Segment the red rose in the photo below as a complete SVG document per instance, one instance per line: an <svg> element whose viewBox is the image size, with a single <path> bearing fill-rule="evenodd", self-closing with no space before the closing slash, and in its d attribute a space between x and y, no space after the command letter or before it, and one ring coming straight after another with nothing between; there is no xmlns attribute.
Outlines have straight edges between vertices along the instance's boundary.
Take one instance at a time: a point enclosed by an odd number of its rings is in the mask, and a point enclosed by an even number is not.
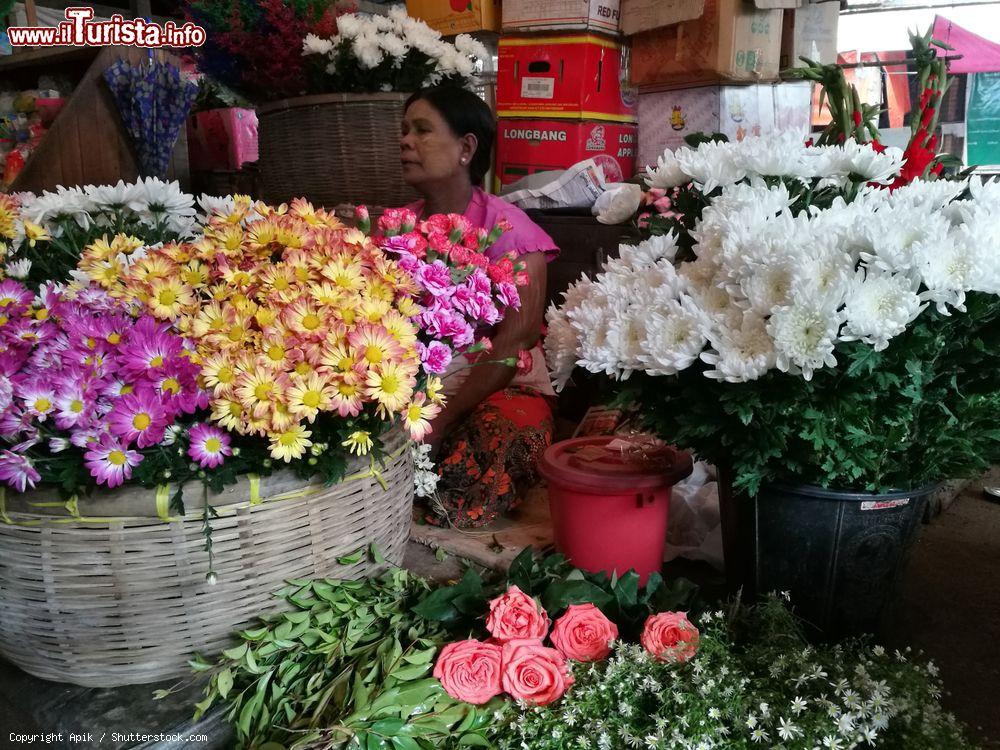
<svg viewBox="0 0 1000 750"><path fill-rule="evenodd" d="M438 657L433 674L441 683L447 693L457 700L477 705L483 704L501 693L501 650L499 646L481 642L476 640L465 640L449 644L442 649Z"/></svg>
<svg viewBox="0 0 1000 750"><path fill-rule="evenodd" d="M566 657L577 661L586 662L601 660L607 657L611 652L610 641L618 639L618 628L592 603L580 605L570 605L565 613L555 622L551 636L551 640L556 649Z"/></svg>
<svg viewBox="0 0 1000 750"><path fill-rule="evenodd" d="M548 632L550 622L546 613L535 601L516 586L511 586L506 593L490 602L490 611L486 623L487 629L498 642L504 642L516 639L543 639Z"/></svg>
<svg viewBox="0 0 1000 750"><path fill-rule="evenodd" d="M685 662L695 655L699 641L699 630L688 620L685 612L663 612L649 617L645 623L641 639L642 646L659 661L668 662Z"/></svg>
<svg viewBox="0 0 1000 750"><path fill-rule="evenodd" d="M568 672L565 658L557 650L544 647L538 639L519 639L506 642L502 650L502 686L504 691L514 698L538 706L548 705L561 697L573 682L573 678Z"/></svg>

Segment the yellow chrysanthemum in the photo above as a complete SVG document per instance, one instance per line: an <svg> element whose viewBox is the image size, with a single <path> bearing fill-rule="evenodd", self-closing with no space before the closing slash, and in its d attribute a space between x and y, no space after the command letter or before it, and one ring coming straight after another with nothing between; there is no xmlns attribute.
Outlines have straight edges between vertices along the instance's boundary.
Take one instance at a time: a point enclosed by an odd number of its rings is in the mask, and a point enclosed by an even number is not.
<svg viewBox="0 0 1000 750"><path fill-rule="evenodd" d="M203 338L212 333L219 333L226 330L228 326L235 321L235 314L232 310L228 310L221 304L215 300L205 303L196 315L192 317L190 329L191 335L198 339Z"/></svg>
<svg viewBox="0 0 1000 750"><path fill-rule="evenodd" d="M351 332L348 337L348 343L357 353L358 359L370 367L379 365L400 358L403 353L402 349L396 341L384 327L368 325Z"/></svg>
<svg viewBox="0 0 1000 750"><path fill-rule="evenodd" d="M440 406L445 403L443 392L443 384L441 378L431 374L427 379L425 387L428 399L433 403Z"/></svg>
<svg viewBox="0 0 1000 750"><path fill-rule="evenodd" d="M410 348L416 343L418 330L405 316L394 310L390 310L383 317L380 324L406 349Z"/></svg>
<svg viewBox="0 0 1000 750"><path fill-rule="evenodd" d="M413 377L408 373L397 363L389 361L369 371L366 382L365 394L376 400L382 413L397 413L405 406L412 396L415 383Z"/></svg>
<svg viewBox="0 0 1000 750"><path fill-rule="evenodd" d="M165 320L171 320L179 316L185 310L195 304L193 292L189 287L178 279L156 280L150 284L150 291L147 306L155 317Z"/></svg>
<svg viewBox="0 0 1000 750"><path fill-rule="evenodd" d="M418 392L403 412L403 423L412 438L417 441L422 441L432 431L431 421L440 413L440 407L432 403L427 403L424 392Z"/></svg>
<svg viewBox="0 0 1000 750"><path fill-rule="evenodd" d="M270 436L270 451L273 458L288 462L302 457L305 452L312 444L310 437L312 433L303 426L296 424L283 431Z"/></svg>
<svg viewBox="0 0 1000 750"><path fill-rule="evenodd" d="M34 248L38 241L48 241L52 239L47 231L43 227L24 219L23 224L25 235L30 247Z"/></svg>
<svg viewBox="0 0 1000 750"><path fill-rule="evenodd" d="M207 355L201 362L201 377L205 388L212 389L216 397L221 396L224 392L231 391L237 380L238 371L230 357L219 353Z"/></svg>
<svg viewBox="0 0 1000 750"><path fill-rule="evenodd" d="M210 279L210 272L207 266L199 260L195 259L185 264L181 270L181 279L188 285L193 288L199 289L207 285Z"/></svg>
<svg viewBox="0 0 1000 750"><path fill-rule="evenodd" d="M342 445L347 448L352 453L360 456L367 455L373 446L373 441L369 432L365 431L355 431L349 435L347 439L342 441Z"/></svg>
<svg viewBox="0 0 1000 750"><path fill-rule="evenodd" d="M419 306L416 301L409 297L402 297L396 301L396 307L400 314L408 318L413 318L420 314L421 311Z"/></svg>
<svg viewBox="0 0 1000 750"><path fill-rule="evenodd" d="M294 380L287 394L289 408L293 414L313 422L320 411L327 411L331 405L332 389L328 383L318 374L314 373L307 378Z"/></svg>
<svg viewBox="0 0 1000 750"><path fill-rule="evenodd" d="M123 264L115 258L109 260L96 263L86 269L88 276L105 288L117 287L125 272L125 268Z"/></svg>
<svg viewBox="0 0 1000 750"><path fill-rule="evenodd" d="M391 305L389 301L369 297L363 299L357 313L358 318L362 321L374 324L381 322L383 317L390 311Z"/></svg>
<svg viewBox="0 0 1000 750"><path fill-rule="evenodd" d="M357 262L344 258L337 258L325 265L321 272L323 276L339 288L350 291L360 291L366 286L362 266Z"/></svg>
<svg viewBox="0 0 1000 750"><path fill-rule="evenodd" d="M228 430L235 431L245 435L244 418L245 411L243 405L238 400L231 398L220 398L212 401L211 419L219 424Z"/></svg>
<svg viewBox="0 0 1000 750"><path fill-rule="evenodd" d="M157 254L150 254L134 263L129 269L129 278L149 283L159 279L166 279L177 275L177 265L163 255Z"/></svg>
<svg viewBox="0 0 1000 750"><path fill-rule="evenodd" d="M255 368L254 370L241 374L237 381L235 392L237 397L253 417L264 418L274 408L274 404L282 399L284 390L278 375L262 368Z"/></svg>
<svg viewBox="0 0 1000 750"><path fill-rule="evenodd" d="M301 335L320 339L326 337L325 317L317 306L306 300L300 300L285 310L283 320L290 330Z"/></svg>

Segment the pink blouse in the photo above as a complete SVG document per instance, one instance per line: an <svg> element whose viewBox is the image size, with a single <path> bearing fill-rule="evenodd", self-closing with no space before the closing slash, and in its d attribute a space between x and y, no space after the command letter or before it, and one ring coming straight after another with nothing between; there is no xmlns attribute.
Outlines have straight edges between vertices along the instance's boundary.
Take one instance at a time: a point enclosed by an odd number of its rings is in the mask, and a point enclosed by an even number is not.
<svg viewBox="0 0 1000 750"><path fill-rule="evenodd" d="M488 194L480 188L474 186L472 198L463 214L474 226L491 229L505 219L511 226L487 252L487 256L493 260L510 251L517 256L538 252L545 252L546 260L550 262L558 256L559 250L550 236L527 216L522 209L498 197ZM532 367L529 372L516 374L510 385L525 387L546 395L554 395L544 358L544 353L540 344L531 351ZM444 391L446 396L454 394L475 368L466 368L445 374ZM423 200L419 200L405 206L422 219L425 206Z"/></svg>

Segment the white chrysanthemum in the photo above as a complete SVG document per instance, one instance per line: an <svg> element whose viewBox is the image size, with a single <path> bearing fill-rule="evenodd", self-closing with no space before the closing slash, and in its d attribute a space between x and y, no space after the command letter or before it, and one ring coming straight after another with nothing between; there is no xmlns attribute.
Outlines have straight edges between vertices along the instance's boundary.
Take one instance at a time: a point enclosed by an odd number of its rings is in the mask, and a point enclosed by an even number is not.
<svg viewBox="0 0 1000 750"><path fill-rule="evenodd" d="M905 276L860 272L847 297L845 311L846 323L841 333L841 341L860 340L872 346L877 352L886 349L890 339L904 332L906 328L920 313L924 308L917 293L917 283Z"/></svg>
<svg viewBox="0 0 1000 750"><path fill-rule="evenodd" d="M54 192L46 191L41 195L21 203L22 218L46 228L52 235L57 237L62 235L63 230L57 220L71 219L83 228L87 228L92 224L91 213L94 209L94 203L79 189L60 186Z"/></svg>
<svg viewBox="0 0 1000 750"><path fill-rule="evenodd" d="M651 375L673 375L689 367L695 362L707 343L705 318L693 300L684 296L680 301L672 300L660 308L649 311L643 310L637 317L643 320L642 329L644 336L641 342L641 353L638 358L644 370Z"/></svg>
<svg viewBox="0 0 1000 750"><path fill-rule="evenodd" d="M920 275L927 290L922 297L935 302L939 312L947 315L949 306L964 312L965 293L971 290L975 279L980 278L983 274L983 269L979 266L975 243L978 239L965 237L958 233L952 233L949 242L937 246L923 245L916 251L919 258L917 265Z"/></svg>
<svg viewBox="0 0 1000 750"><path fill-rule="evenodd" d="M358 15L351 13L337 16L337 25L338 37L342 38L346 40L351 40L358 36L367 26Z"/></svg>
<svg viewBox="0 0 1000 750"><path fill-rule="evenodd" d="M126 183L120 179L115 185L89 185L84 187L83 191L94 207L100 210L111 210L124 208L136 198L137 190L136 183Z"/></svg>
<svg viewBox="0 0 1000 750"><path fill-rule="evenodd" d="M753 311L765 316L771 314L774 309L787 305L792 301L793 282L795 271L794 261L788 260L784 262L767 265L758 265L753 272L742 279L738 285Z"/></svg>
<svg viewBox="0 0 1000 750"><path fill-rule="evenodd" d="M846 173L855 177L860 176L864 181L885 184L890 182L898 176L904 160L902 150L896 147L887 147L881 152L876 151L870 144L860 144L852 139L845 142L841 148L843 152L842 168Z"/></svg>
<svg viewBox="0 0 1000 750"><path fill-rule="evenodd" d="M654 324L650 308L636 305L624 313L611 318L608 325L607 346L613 358L611 362L622 378L626 378L634 371L642 369L646 363L644 356L649 327Z"/></svg>
<svg viewBox="0 0 1000 750"><path fill-rule="evenodd" d="M776 366L776 353L773 341L767 331L766 319L753 313L746 313L743 318L739 327L718 329L709 336L711 348L700 356L702 360L714 368L705 372L705 376L714 379L734 383L751 381L761 377Z"/></svg>
<svg viewBox="0 0 1000 750"><path fill-rule="evenodd" d="M454 41L454 45L459 52L465 55L484 62L490 61L492 58L491 54L483 44L468 34L458 34Z"/></svg>
<svg viewBox="0 0 1000 750"><path fill-rule="evenodd" d="M763 176L778 176L791 177L806 176L808 172L804 157L805 149L800 136L794 133L784 133L769 137L752 137L744 140L735 148L747 172Z"/></svg>
<svg viewBox="0 0 1000 750"><path fill-rule="evenodd" d="M668 149L657 158L657 167L647 166L644 180L649 188L669 190L689 182L690 178L681 167L675 156L674 152Z"/></svg>
<svg viewBox="0 0 1000 750"><path fill-rule="evenodd" d="M392 33L379 33L375 37L377 43L387 56L394 59L394 63L397 67L402 63L403 59L409 51L409 46L398 36Z"/></svg>
<svg viewBox="0 0 1000 750"><path fill-rule="evenodd" d="M325 39L309 32L304 39L302 53L304 55L328 55L333 49L333 42L329 39Z"/></svg>
<svg viewBox="0 0 1000 750"><path fill-rule="evenodd" d="M10 262L5 265L5 273L11 278L21 280L27 278L32 266L31 260L27 258L23 258L18 260Z"/></svg>
<svg viewBox="0 0 1000 750"><path fill-rule="evenodd" d="M375 35L373 34L360 34L353 39L352 46L352 50L358 61L363 69L373 69L383 62L384 57L383 52Z"/></svg>
<svg viewBox="0 0 1000 750"><path fill-rule="evenodd" d="M782 372L801 373L805 380L811 380L814 370L837 365L833 352L841 321L840 313L814 305L796 301L792 304L776 309L767 324L767 330L774 342L777 355L776 365Z"/></svg>
<svg viewBox="0 0 1000 750"><path fill-rule="evenodd" d="M791 205L792 200L787 186L783 183L769 187L758 177L753 177L749 183L740 183L725 187L722 192L703 213L704 220L706 212L709 217L716 216L724 217L730 214L752 208L757 216L772 216L782 212Z"/></svg>
<svg viewBox="0 0 1000 750"><path fill-rule="evenodd" d="M544 339L544 349L546 362L554 388L557 392L562 390L577 364L580 332L572 326L563 310L553 305L549 309L546 316L547 333Z"/></svg>
<svg viewBox="0 0 1000 750"><path fill-rule="evenodd" d="M851 286L857 262L851 255L842 251L835 245L825 243L822 238L815 238L808 243L806 253L801 256L793 271L792 289L794 297L816 300L825 306L835 308L841 305Z"/></svg>
<svg viewBox="0 0 1000 750"><path fill-rule="evenodd" d="M612 315L605 300L595 298L585 300L574 310L568 313L569 321L579 336L578 365L593 373L602 373L612 376L620 374L617 359L610 347L609 332Z"/></svg>
<svg viewBox="0 0 1000 750"><path fill-rule="evenodd" d="M654 266L661 260L673 261L677 251L676 235L672 232L668 234L650 237L636 245L619 245L619 256L621 263L631 270L639 271Z"/></svg>
<svg viewBox="0 0 1000 750"><path fill-rule="evenodd" d="M746 175L746 170L733 144L710 141L699 145L697 149L682 148L675 152L675 157L681 168L700 188L705 193L711 193L716 187L729 185L743 179Z"/></svg>

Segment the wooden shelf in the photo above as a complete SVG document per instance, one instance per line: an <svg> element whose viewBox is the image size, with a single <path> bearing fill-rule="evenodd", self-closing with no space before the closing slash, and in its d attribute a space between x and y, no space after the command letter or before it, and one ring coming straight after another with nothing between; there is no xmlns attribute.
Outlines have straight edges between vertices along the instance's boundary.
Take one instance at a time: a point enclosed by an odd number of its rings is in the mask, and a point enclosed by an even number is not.
<svg viewBox="0 0 1000 750"><path fill-rule="evenodd" d="M80 60L92 60L101 51L101 47L66 47L62 48L35 48L24 50L20 50L11 55L0 57L0 73L16 69L30 67L42 67Z"/></svg>
<svg viewBox="0 0 1000 750"><path fill-rule="evenodd" d="M138 178L137 162L117 107L103 79L103 72L120 57L136 64L149 57L146 49L110 46L44 51L47 55L39 55L23 62L24 66L32 65L41 68L82 59L88 66L79 83L11 186L10 192L27 191L38 193L62 185L67 187L91 184L116 184L119 180L132 181ZM185 188L189 180L186 129L182 127L168 171L168 179L178 179ZM160 49L153 54L160 59L176 60ZM19 53L24 57L41 50Z"/></svg>

